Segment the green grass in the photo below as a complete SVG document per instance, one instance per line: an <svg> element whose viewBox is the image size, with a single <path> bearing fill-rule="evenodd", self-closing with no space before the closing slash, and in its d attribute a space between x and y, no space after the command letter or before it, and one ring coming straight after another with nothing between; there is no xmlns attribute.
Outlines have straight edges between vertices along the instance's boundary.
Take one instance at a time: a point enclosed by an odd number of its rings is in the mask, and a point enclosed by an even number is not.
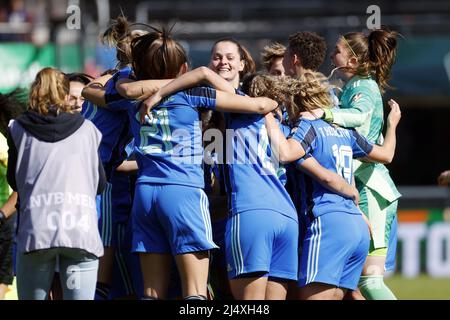
<svg viewBox="0 0 450 320"><path fill-rule="evenodd" d="M386 278L385 282L392 290L399 300L450 300L450 278L434 278L424 275L411 279L402 277L398 275L391 276L393 277Z"/></svg>
<svg viewBox="0 0 450 320"><path fill-rule="evenodd" d="M398 275L391 276L393 277L386 278L385 282L391 289L397 297L398 299L403 300L407 299L410 300L450 300L450 278L434 278L424 275L411 279L405 278ZM15 282L13 286L14 289L7 295L7 300L14 300L18 298L15 290Z"/></svg>

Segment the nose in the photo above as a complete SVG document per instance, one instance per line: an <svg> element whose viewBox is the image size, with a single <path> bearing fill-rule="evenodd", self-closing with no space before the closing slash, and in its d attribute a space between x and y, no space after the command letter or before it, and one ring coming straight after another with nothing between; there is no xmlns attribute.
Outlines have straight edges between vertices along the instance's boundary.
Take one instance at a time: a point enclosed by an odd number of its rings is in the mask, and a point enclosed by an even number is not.
<svg viewBox="0 0 450 320"><path fill-rule="evenodd" d="M228 59L226 57L222 57L221 59L220 57L220 63L221 65L226 64L228 63Z"/></svg>

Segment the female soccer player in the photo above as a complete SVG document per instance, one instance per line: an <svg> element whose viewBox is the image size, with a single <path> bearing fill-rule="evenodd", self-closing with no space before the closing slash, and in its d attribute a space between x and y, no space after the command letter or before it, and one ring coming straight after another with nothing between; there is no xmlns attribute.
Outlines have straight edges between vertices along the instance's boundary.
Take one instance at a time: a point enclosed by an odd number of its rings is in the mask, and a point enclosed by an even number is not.
<svg viewBox="0 0 450 320"><path fill-rule="evenodd" d="M128 105L121 105L128 113L135 142L135 149L139 170L133 212L133 250L139 252L144 279L145 294L149 298L166 298L171 255L174 255L181 279L184 298L204 299L206 295L206 287L208 271L208 251L217 247L212 240L207 198L202 189L204 185L201 163L203 159L199 123L199 110L204 109L213 109L225 111L266 113L276 107L276 102L266 98L249 98L204 87L198 87L176 93L166 99L152 111L151 116L144 119L145 123L141 125L136 101L130 101ZM173 79L187 72L187 57L184 49L163 30L151 32L132 41L133 68L137 79Z"/></svg>
<svg viewBox="0 0 450 320"><path fill-rule="evenodd" d="M105 253L100 262L96 296L96 300L108 299L112 281L118 229L123 227L123 222L129 217L124 217L117 205L122 199L113 199L113 188L121 189L120 183L116 181L114 186L111 182L112 173L117 165L117 159L114 159L113 154L120 155L123 150L116 150L120 145L122 149L131 138L127 114L123 111L113 111L101 107L113 105L122 99L114 87L120 78L128 78L132 74L131 65L131 40L147 32L137 30L131 30L131 24L125 17L119 16L102 35L102 42L117 49L117 69L93 81L83 89L82 94L86 99L82 109L82 115L87 119L91 120L102 133L102 141L100 147L101 159L107 173L108 185L104 192L97 200L99 216L99 228L105 248ZM123 271L123 281L129 283L130 275ZM118 267L124 266L125 262L120 259ZM124 197L129 197L125 193Z"/></svg>
<svg viewBox="0 0 450 320"><path fill-rule="evenodd" d="M285 72L283 64L283 60L286 50L286 46L276 42L268 46L265 46L263 51L261 55L262 57L262 63L265 68L269 74L277 76L284 76Z"/></svg>
<svg viewBox="0 0 450 320"><path fill-rule="evenodd" d="M305 197L303 204L303 213L309 220L307 233L303 245L299 283L302 288L302 297L308 299L325 299L342 298L346 289L355 290L363 267L369 242L369 235L359 210L354 203L328 191L304 177L302 184ZM266 115L267 126L271 139L278 151L281 162L294 161L309 153L327 168L340 174L350 182L352 181L352 157L358 157L389 164L393 157L395 149L395 129L400 118L399 106L393 101L389 101L392 109L388 119L388 129L383 146L373 145L355 131L334 127L321 120L307 120L300 117L300 111L313 111L321 106L330 105L329 88L321 82L326 79L318 73L305 73L296 85L290 86L295 97L288 108L290 119L300 119L297 129L291 138L286 140L279 130L271 114Z"/></svg>
<svg viewBox="0 0 450 320"><path fill-rule="evenodd" d="M225 115L227 129L233 129L236 135L229 138L231 148L227 152L228 158L225 162L225 177L230 199L230 218L227 225L226 238L227 262L229 266L229 274L233 295L238 299L285 299L287 282L297 278L297 254L298 232L297 215L294 207L283 185L277 176L277 161L273 162L263 116L257 115L230 113ZM219 40L213 48L210 67L228 82L228 90L232 93L240 84L239 72L244 70L245 63L240 45L232 39ZM164 87L156 94L145 101L142 110L144 115L165 96L184 88L206 81L211 82L215 74L206 68L201 67L180 77ZM254 157L254 161L245 161L246 153ZM261 227L255 227L255 223L259 223ZM261 220L262 215L265 219Z"/></svg>
<svg viewBox="0 0 450 320"><path fill-rule="evenodd" d="M387 82L390 77L390 72L395 59L397 43L396 32L384 28L379 30L374 30L367 36L359 32L352 32L340 37L331 58L341 78L346 82L340 98L340 108L331 110L325 108L325 119L338 125L349 128L354 128L372 143L382 143L383 115L383 106L382 95L388 86ZM398 198L401 196L392 180L386 167L382 164L364 163L356 161L354 170L356 186L360 193L360 199L359 206L371 223L373 230L370 249L359 287L363 295L368 299L395 299L395 296L383 281L383 273L394 266L393 262L386 263L386 255L388 250L395 257L396 240L390 241L390 235L396 236L396 229L391 233L391 228L396 226ZM394 242L394 247L388 249L389 244Z"/></svg>

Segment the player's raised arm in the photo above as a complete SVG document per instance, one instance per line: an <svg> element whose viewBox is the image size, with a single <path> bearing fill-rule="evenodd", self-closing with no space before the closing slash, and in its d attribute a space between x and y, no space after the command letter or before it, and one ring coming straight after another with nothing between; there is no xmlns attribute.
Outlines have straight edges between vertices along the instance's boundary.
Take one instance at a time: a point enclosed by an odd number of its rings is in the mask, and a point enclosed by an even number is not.
<svg viewBox="0 0 450 320"><path fill-rule="evenodd" d="M122 78L117 81L116 85L116 89L119 94L123 97L127 99L142 100L146 99L154 94L162 87L169 83L174 79L163 79L145 80L141 80L135 81L131 79L127 78Z"/></svg>
<svg viewBox="0 0 450 320"><path fill-rule="evenodd" d="M401 113L399 105L395 101L391 99L388 103L390 105L391 109L387 119L387 127L386 136L383 145L374 145L372 150L367 156L362 159L365 160L387 164L392 162L395 153L396 143L396 128L399 122L401 117Z"/></svg>
<svg viewBox="0 0 450 320"><path fill-rule="evenodd" d="M82 89L82 96L93 103L98 106L104 107L106 106L105 95L105 86L108 80L112 77L109 73L105 75L100 77L92 81Z"/></svg>

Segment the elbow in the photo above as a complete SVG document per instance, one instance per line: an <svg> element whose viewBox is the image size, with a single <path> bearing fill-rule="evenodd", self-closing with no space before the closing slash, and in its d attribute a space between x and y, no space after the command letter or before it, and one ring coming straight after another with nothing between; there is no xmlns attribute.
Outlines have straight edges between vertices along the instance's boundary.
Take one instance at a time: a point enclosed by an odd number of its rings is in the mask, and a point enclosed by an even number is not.
<svg viewBox="0 0 450 320"><path fill-rule="evenodd" d="M132 95L133 95L131 86L126 84L119 84L121 85L117 85L116 88L117 92L123 97L127 99L131 99Z"/></svg>
<svg viewBox="0 0 450 320"><path fill-rule="evenodd" d="M378 162L382 164L388 164L392 163L394 155L393 154L391 155L385 155L379 159L378 159L379 161Z"/></svg>
<svg viewBox="0 0 450 320"><path fill-rule="evenodd" d="M393 160L393 154L392 156L386 157L382 163L385 164L391 164Z"/></svg>
<svg viewBox="0 0 450 320"><path fill-rule="evenodd" d="M257 104L257 113L262 114L266 114L275 109L276 108L278 104L275 101L271 100L269 101L261 101L261 102Z"/></svg>
<svg viewBox="0 0 450 320"><path fill-rule="evenodd" d="M332 175L325 174L327 175L324 175L319 178L322 185L329 186L333 184L334 180Z"/></svg>
<svg viewBox="0 0 450 320"><path fill-rule="evenodd" d="M280 163L284 165L285 164L289 163L290 161L289 162L287 157L283 155L279 155L279 158L278 159Z"/></svg>
<svg viewBox="0 0 450 320"><path fill-rule="evenodd" d="M89 96L88 92L89 88L87 86L83 88L81 94L83 97L84 98L89 100Z"/></svg>
<svg viewBox="0 0 450 320"><path fill-rule="evenodd" d="M281 164L287 164L297 159L293 159L291 155L287 152L280 151L280 153L278 155L278 159Z"/></svg>
<svg viewBox="0 0 450 320"><path fill-rule="evenodd" d="M203 79L207 79L210 72L212 72L209 68L205 66L202 66L198 68L199 71Z"/></svg>

